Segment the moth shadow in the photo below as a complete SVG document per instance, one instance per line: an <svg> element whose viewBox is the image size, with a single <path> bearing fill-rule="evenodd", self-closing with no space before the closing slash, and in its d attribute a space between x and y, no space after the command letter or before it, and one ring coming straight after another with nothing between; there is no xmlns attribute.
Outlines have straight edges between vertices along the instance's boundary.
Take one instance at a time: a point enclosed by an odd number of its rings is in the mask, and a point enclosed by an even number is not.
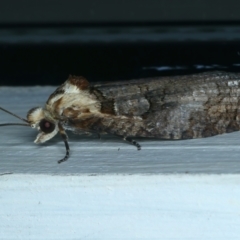
<svg viewBox="0 0 240 240"><path fill-rule="evenodd" d="M102 143L107 144L108 142L110 143L114 143L118 144L124 143L128 145L132 145L130 142L126 141L124 141L123 137L108 134L104 134L99 137L99 135L95 134L90 135L86 134L80 134L82 135L75 134L71 132L68 132L68 139L69 143L77 143L81 144L81 142L86 144L87 143L95 142L95 144L100 144ZM58 134L58 136L42 144L43 145L45 145L52 146L61 142L63 142L62 138ZM132 139L140 143L147 141L156 141L156 142L160 140L161 141L160 139L151 138L133 137Z"/></svg>
<svg viewBox="0 0 240 240"><path fill-rule="evenodd" d="M87 134L79 135L71 132L69 133L68 134L69 140L73 142L82 141L86 141L91 140L89 141L96 140L102 141L100 140L107 141L116 141L116 142L120 141L124 141L123 136L119 136L108 134L101 134L103 135L93 134L89 135ZM129 137L132 139L138 141L158 141L166 141L166 139L149 138L143 137ZM169 140L168 138L167 141Z"/></svg>
<svg viewBox="0 0 240 240"><path fill-rule="evenodd" d="M80 142L88 142L97 141L101 142L102 140L116 141L116 143L119 138L120 140L122 139L114 136L109 135L105 135L100 137L96 134L89 135L87 134L80 134L82 135L75 134L71 132L67 132L68 137L68 141L73 143ZM51 146L51 145L55 145L56 143L63 142L63 139L59 135L55 137L44 143L42 144L46 145L44 144Z"/></svg>

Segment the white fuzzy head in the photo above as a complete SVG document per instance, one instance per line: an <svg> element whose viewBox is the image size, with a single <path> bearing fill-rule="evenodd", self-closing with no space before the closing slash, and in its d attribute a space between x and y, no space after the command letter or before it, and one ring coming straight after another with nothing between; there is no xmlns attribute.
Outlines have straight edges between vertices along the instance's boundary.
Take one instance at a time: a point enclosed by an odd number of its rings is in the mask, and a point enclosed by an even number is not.
<svg viewBox="0 0 240 240"><path fill-rule="evenodd" d="M37 107L30 110L27 115L27 119L30 124L32 128L37 128L39 131L39 135L38 133L37 137L34 142L37 143L42 143L47 141L55 136L59 130L58 127L58 123L51 118L49 113L44 109L39 107Z"/></svg>

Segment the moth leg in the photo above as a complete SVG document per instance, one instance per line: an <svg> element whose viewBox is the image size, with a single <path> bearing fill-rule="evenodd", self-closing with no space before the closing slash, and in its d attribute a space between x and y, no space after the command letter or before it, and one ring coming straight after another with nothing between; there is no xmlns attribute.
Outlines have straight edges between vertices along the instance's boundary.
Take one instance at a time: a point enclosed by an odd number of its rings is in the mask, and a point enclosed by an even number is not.
<svg viewBox="0 0 240 240"><path fill-rule="evenodd" d="M65 154L64 158L58 161L59 164L65 161L67 161L68 157L69 159L70 150L68 142L68 137L66 133L61 124L58 124L59 129L59 133L60 133L63 139L65 146L66 150L66 154Z"/></svg>
<svg viewBox="0 0 240 240"><path fill-rule="evenodd" d="M137 142L131 138L129 137L123 137L123 140L128 142L132 144L137 147L137 150L141 150L141 145Z"/></svg>

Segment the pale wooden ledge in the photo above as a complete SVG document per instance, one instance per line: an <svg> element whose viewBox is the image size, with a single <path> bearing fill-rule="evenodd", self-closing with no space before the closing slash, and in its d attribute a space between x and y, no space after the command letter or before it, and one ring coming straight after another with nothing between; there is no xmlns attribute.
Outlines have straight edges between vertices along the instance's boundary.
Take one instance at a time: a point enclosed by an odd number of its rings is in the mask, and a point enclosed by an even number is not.
<svg viewBox="0 0 240 240"><path fill-rule="evenodd" d="M109 136L103 136L102 140L94 136L80 136L69 133L71 152L70 160L61 164L57 164L57 160L61 159L65 153L65 148L60 136L58 136L42 145L36 145L33 142L38 132L34 129L19 126L11 126L9 127L1 127L0 144L1 172L6 172L36 174L35 173L68 175L77 174L143 174L186 173L190 174L201 173L211 173L215 174L224 173L240 173L240 133L236 132L203 139L172 141L167 141L143 139L137 139L142 146L142 151L137 151L135 147L126 143L120 139ZM24 117L30 108L43 105L48 97L55 87L36 87L20 88L0 87L0 105L9 110ZM0 122L18 122L19 120L3 112L0 112Z"/></svg>

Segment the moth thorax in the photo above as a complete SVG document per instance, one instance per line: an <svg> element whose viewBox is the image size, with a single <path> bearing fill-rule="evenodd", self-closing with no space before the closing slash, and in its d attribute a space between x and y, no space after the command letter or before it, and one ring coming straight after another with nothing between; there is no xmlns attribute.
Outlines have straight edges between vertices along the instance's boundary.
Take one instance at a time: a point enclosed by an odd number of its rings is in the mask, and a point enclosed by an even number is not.
<svg viewBox="0 0 240 240"><path fill-rule="evenodd" d="M40 122L41 120L45 118L44 110L40 107L36 107L30 110L29 111L27 115L27 119L31 125L32 127L36 127L36 124Z"/></svg>

